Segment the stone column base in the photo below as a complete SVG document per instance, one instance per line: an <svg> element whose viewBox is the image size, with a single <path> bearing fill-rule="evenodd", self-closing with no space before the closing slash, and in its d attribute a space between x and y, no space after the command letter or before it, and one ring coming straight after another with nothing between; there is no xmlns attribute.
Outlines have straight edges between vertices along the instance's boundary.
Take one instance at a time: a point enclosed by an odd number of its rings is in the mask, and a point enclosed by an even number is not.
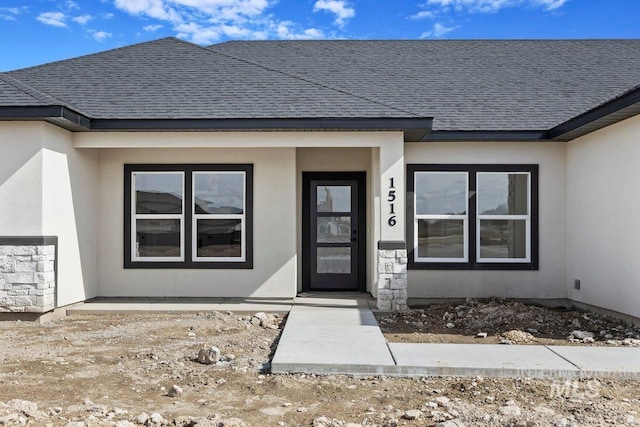
<svg viewBox="0 0 640 427"><path fill-rule="evenodd" d="M44 237L0 237L0 313L43 313L53 310L56 305L56 271L57 237L42 236Z"/></svg>
<svg viewBox="0 0 640 427"><path fill-rule="evenodd" d="M380 241L378 245L377 259L378 261L378 281L377 308L381 310L389 310L398 311L407 309L407 254L405 242L399 241Z"/></svg>

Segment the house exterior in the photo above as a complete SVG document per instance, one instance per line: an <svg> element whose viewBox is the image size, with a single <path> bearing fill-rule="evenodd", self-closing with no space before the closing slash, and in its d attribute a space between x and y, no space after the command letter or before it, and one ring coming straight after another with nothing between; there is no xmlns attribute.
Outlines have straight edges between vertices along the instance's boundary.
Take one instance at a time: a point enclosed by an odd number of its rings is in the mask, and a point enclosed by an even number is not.
<svg viewBox="0 0 640 427"><path fill-rule="evenodd" d="M300 41L230 42L204 47L169 38L0 74L0 311L42 312L97 297L292 297L303 291L352 291L373 293L381 309L403 309L410 300L475 297L495 297L570 301L640 318L640 227L635 223L640 204L635 183L640 156L640 40L454 41Z"/></svg>

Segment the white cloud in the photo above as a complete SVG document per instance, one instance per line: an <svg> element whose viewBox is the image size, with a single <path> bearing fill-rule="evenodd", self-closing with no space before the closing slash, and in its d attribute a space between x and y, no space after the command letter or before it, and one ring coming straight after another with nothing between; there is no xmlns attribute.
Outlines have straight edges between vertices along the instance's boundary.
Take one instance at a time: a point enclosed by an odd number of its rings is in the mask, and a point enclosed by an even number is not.
<svg viewBox="0 0 640 427"><path fill-rule="evenodd" d="M28 11L28 7L22 6L24 7L0 7L0 20L11 21L17 21L17 16L22 14L24 12Z"/></svg>
<svg viewBox="0 0 640 427"><path fill-rule="evenodd" d="M158 24L156 25L147 25L143 27L143 30L147 32L154 32L164 27L162 26L164 25Z"/></svg>
<svg viewBox="0 0 640 427"><path fill-rule="evenodd" d="M414 20L418 20L428 18L432 18L435 16L434 12L430 11L422 11L410 16L409 18Z"/></svg>
<svg viewBox="0 0 640 427"><path fill-rule="evenodd" d="M102 42L108 38L112 37L112 33L107 32L103 31L96 31L93 30L89 31L91 35L96 41L101 42Z"/></svg>
<svg viewBox="0 0 640 427"><path fill-rule="evenodd" d="M67 24L65 23L66 17L64 13L60 12L44 12L39 15L36 19L40 22L44 24L62 28L67 27Z"/></svg>
<svg viewBox="0 0 640 427"><path fill-rule="evenodd" d="M277 37L281 39L296 40L304 40L319 39L324 37L324 34L322 30L314 28L310 28L305 30L299 31L295 30L293 22L285 21L281 22L277 25L276 32Z"/></svg>
<svg viewBox="0 0 640 427"><path fill-rule="evenodd" d="M351 7L348 7L346 1L342 0L317 0L314 6L313 12L322 11L326 11L332 13L336 15L335 23L340 26L344 26L347 20L355 16L355 9Z"/></svg>
<svg viewBox="0 0 640 427"><path fill-rule="evenodd" d="M425 6L430 7L434 7L444 11L466 12L477 13L495 13L501 9L509 7L523 6L543 7L544 10L548 11L556 9L568 2L570 0L427 0Z"/></svg>
<svg viewBox="0 0 640 427"><path fill-rule="evenodd" d="M421 34L420 38L441 37L457 29L459 26L448 27L440 23L435 23L432 30L425 32Z"/></svg>
<svg viewBox="0 0 640 427"><path fill-rule="evenodd" d="M274 38L307 39L324 37L323 31L315 28L306 29L290 21L280 21L267 10L279 0L112 0L115 7L131 15L144 17L155 21L146 25L143 29L151 33L159 25L164 24L172 28L176 33L177 37L196 43L205 45L213 43L225 38L259 39Z"/></svg>
<svg viewBox="0 0 640 427"><path fill-rule="evenodd" d="M82 25L84 25L93 19L94 18L90 15L86 14L78 16L72 18L73 21L78 23Z"/></svg>
<svg viewBox="0 0 640 427"><path fill-rule="evenodd" d="M102 15L102 18L106 20L112 19L114 16L114 14L112 13L106 13Z"/></svg>

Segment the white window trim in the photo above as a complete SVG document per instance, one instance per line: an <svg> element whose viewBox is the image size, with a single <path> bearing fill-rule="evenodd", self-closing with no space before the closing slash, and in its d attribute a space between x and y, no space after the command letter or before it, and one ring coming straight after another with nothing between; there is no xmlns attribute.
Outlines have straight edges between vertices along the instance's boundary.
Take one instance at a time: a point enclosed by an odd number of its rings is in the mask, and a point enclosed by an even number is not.
<svg viewBox="0 0 640 427"><path fill-rule="evenodd" d="M185 245L185 204L184 195L185 173L178 171L132 171L131 188L131 257L132 261L156 262L183 262L185 253L184 249ZM137 214L136 191L136 183L137 175L146 175L161 174L165 175L170 174L176 174L181 176L183 193L181 198L182 202L181 214ZM167 219L174 220L176 219L180 220L180 257L144 257L138 255L137 238L137 219L143 219L162 220Z"/></svg>
<svg viewBox="0 0 640 427"><path fill-rule="evenodd" d="M192 262L246 262L246 199L247 195L246 182L246 172L238 170L239 171L193 171L192 176L192 187L191 192L192 198L191 202L192 206ZM243 202L243 214L195 214L195 174L242 174ZM197 257L197 219L218 219L222 220L229 219L241 219L241 257Z"/></svg>
<svg viewBox="0 0 640 427"><path fill-rule="evenodd" d="M476 259L478 263L531 263L531 172L476 172L476 187L478 187L478 177L482 174L495 174L518 175L527 175L527 215L482 215L478 214L479 194L481 193L476 189ZM481 258L480 232L481 232L480 225L481 220L525 220L525 242L526 258Z"/></svg>
<svg viewBox="0 0 640 427"><path fill-rule="evenodd" d="M469 260L469 244L468 231L469 209L469 173L466 171L420 171L414 173L414 193L413 197L414 215L414 234L413 238L414 244L414 262L440 263L467 263ZM421 174L465 174L466 215L449 215L417 214L417 177ZM461 258L418 257L419 252L418 225L420 219L424 220L435 219L442 219L463 220L463 252L464 256Z"/></svg>

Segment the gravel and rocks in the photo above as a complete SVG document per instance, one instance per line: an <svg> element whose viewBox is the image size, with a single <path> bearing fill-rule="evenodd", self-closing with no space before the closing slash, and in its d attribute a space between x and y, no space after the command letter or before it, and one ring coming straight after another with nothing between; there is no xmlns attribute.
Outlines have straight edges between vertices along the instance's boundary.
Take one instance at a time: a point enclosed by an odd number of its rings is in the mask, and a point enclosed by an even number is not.
<svg viewBox="0 0 640 427"><path fill-rule="evenodd" d="M69 427L117 426L121 427L208 426L337 426L341 427L426 426L594 426L609 425L640 426L640 388L637 381L580 379L567 380L513 379L477 377L393 378L382 376L355 377L346 375L271 375L267 369L286 317L269 315L266 322L252 315L215 312L196 314L173 314L71 316L43 325L26 322L0 322L0 426ZM222 355L217 363L201 364L197 356L200 350L216 347ZM594 331L582 320L581 327L571 326L564 337L574 330ZM183 391L172 397L167 396L173 387ZM456 320L456 331L465 324ZM505 327L504 332L522 328Z"/></svg>
<svg viewBox="0 0 640 427"><path fill-rule="evenodd" d="M561 308L550 308L499 299L477 300L468 298L465 302L434 304L421 308L392 313L378 313L378 321L388 342L459 343L492 344L583 345L608 346L640 346L640 326L608 315Z"/></svg>

